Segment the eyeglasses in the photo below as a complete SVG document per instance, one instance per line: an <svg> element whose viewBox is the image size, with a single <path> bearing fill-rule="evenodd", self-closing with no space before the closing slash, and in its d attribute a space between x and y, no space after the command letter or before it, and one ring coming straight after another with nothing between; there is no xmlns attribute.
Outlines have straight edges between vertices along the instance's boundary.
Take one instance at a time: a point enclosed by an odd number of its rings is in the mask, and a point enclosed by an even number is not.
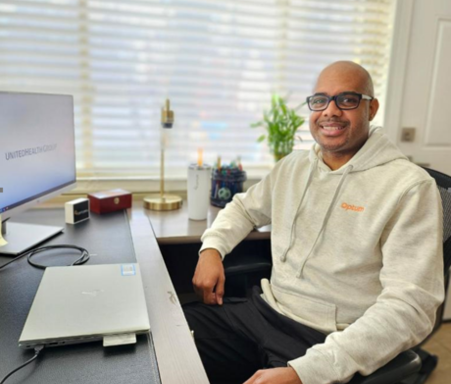
<svg viewBox="0 0 451 384"><path fill-rule="evenodd" d="M344 92L333 96L329 96L322 94L316 94L312 96L307 97L307 102L308 106L311 111L322 111L327 109L331 101L334 100L337 107L341 110L350 110L358 108L362 99L367 100L373 100L374 98L370 96L363 94L352 92Z"/></svg>

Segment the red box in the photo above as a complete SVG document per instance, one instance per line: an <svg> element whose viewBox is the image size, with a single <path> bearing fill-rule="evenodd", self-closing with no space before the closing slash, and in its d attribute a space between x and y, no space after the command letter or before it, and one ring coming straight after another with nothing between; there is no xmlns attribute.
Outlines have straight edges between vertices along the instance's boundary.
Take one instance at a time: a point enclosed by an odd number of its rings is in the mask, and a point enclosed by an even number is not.
<svg viewBox="0 0 451 384"><path fill-rule="evenodd" d="M130 192L120 189L113 189L115 190L102 191L90 194L87 195L90 201L90 210L95 213L100 214L107 213L119 210L130 208L132 205L132 195Z"/></svg>

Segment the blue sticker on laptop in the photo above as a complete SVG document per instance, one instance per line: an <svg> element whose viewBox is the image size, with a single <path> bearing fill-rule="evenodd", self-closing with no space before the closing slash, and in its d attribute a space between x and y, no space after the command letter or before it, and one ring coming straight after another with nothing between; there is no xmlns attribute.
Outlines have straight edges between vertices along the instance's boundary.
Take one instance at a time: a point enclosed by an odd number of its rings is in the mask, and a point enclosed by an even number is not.
<svg viewBox="0 0 451 384"><path fill-rule="evenodd" d="M125 264L121 265L121 272L122 276L132 276L136 275L136 269L134 264Z"/></svg>

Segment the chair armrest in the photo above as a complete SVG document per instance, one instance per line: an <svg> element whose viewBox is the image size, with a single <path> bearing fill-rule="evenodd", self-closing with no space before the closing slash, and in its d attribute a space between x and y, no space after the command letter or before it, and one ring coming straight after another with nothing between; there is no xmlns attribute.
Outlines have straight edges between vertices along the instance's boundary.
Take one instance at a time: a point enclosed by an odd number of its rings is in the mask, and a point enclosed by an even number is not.
<svg viewBox="0 0 451 384"><path fill-rule="evenodd" d="M236 254L234 255L228 255L224 260L224 267L226 279L225 288L225 294L229 297L246 297L249 292L249 288L254 285L258 285L260 280L264 277L269 277L272 265L269 255L261 252L257 252L255 253L247 253L243 255Z"/></svg>
<svg viewBox="0 0 451 384"><path fill-rule="evenodd" d="M227 256L224 260L224 267L226 276L230 277L231 276L240 275L257 272L264 271L270 271L272 266L271 261L262 256L258 254L247 254L246 256L240 257Z"/></svg>
<svg viewBox="0 0 451 384"><path fill-rule="evenodd" d="M387 364L368 376L361 376L360 374L356 374L349 384L395 384L404 379L418 372L421 368L421 358L412 350L408 350L403 352Z"/></svg>

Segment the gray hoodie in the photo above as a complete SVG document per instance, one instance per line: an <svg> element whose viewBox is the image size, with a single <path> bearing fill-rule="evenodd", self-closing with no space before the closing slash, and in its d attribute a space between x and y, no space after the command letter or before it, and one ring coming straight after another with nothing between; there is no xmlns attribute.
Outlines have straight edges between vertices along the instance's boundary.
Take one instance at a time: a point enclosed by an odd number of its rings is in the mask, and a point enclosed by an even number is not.
<svg viewBox="0 0 451 384"><path fill-rule="evenodd" d="M243 194L236 195L202 237L203 244L201 250L215 247L224 257L256 227L272 224L271 241L273 265L270 282L262 280L263 298L278 312L328 335L324 343L313 346L304 356L288 362L296 371L304 384L322 384L348 382L357 371L366 376L384 365L402 351L417 345L431 332L435 321L436 309L444 299L442 236L442 211L440 198L435 182L424 170L409 162L379 129L372 129L368 140L355 156L338 170L332 171L322 160L318 145L314 145L310 151L297 151L278 162L270 174Z"/></svg>

